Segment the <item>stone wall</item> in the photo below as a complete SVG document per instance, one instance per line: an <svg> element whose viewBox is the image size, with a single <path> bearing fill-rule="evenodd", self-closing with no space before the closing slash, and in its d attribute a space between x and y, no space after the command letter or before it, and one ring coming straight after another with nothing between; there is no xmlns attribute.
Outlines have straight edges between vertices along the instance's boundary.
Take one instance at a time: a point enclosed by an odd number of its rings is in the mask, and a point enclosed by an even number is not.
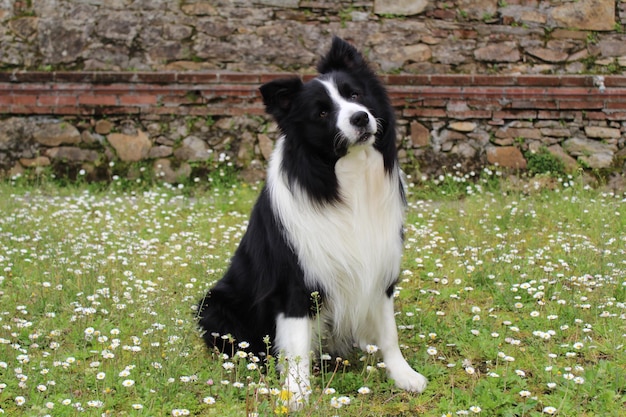
<svg viewBox="0 0 626 417"><path fill-rule="evenodd" d="M130 165L137 164L170 182L202 175L227 165L241 169L246 179L261 179L276 135L275 126L263 112L258 86L274 78L289 76L285 73L177 72L118 73L102 72L21 72L0 74L0 113L12 115L0 122L0 168L15 174L32 167L53 166L60 174L74 176L81 170L94 179L110 178L114 175L136 175ZM525 170L529 154L547 150L573 171L579 167L623 173L626 156L626 77L622 76L444 75L382 75L398 115L398 139L401 160L406 171L419 175L437 175L453 169L463 172L476 171L487 165L497 165L515 170Z"/></svg>
<svg viewBox="0 0 626 417"><path fill-rule="evenodd" d="M624 172L626 124L626 80L621 75L626 64L626 3L616 0L449 0L306 1L302 0L213 1L119 0L0 0L0 170L14 174L49 164L61 175L73 176L82 171L94 179L136 174L138 169L151 171L171 182L231 165L241 169L247 178L260 178L274 138L274 127L262 110L257 90L261 83L287 72L309 77L319 56L325 52L333 34L345 37L361 49L387 84L398 113L400 155L407 172L434 174L459 166L466 172L491 163L523 170L530 153L546 149L570 166Z"/></svg>
<svg viewBox="0 0 626 417"><path fill-rule="evenodd" d="M470 73L574 74L589 71L619 72L626 64L626 38L623 24L626 20L626 3L616 0L447 0L367 0L361 1L309 0L110 0L0 0L0 69L22 69L143 71L153 70L309 71L325 48L330 34L336 34L355 42L364 50L375 67L384 72L404 72L425 74Z"/></svg>

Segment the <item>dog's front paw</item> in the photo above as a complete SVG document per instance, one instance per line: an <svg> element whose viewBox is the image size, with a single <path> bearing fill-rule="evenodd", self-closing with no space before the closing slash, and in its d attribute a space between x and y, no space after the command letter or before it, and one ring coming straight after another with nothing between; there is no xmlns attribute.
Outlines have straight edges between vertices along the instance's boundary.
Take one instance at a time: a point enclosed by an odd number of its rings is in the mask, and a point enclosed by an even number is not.
<svg viewBox="0 0 626 417"><path fill-rule="evenodd" d="M284 385L280 395L283 405L289 408L290 411L295 411L302 410L307 403L311 390L309 385L304 383L292 383L290 384L286 384Z"/></svg>
<svg viewBox="0 0 626 417"><path fill-rule="evenodd" d="M407 391L419 393L423 392L426 388L428 381L424 376L410 368L401 371L389 374L390 378L394 380L396 386Z"/></svg>

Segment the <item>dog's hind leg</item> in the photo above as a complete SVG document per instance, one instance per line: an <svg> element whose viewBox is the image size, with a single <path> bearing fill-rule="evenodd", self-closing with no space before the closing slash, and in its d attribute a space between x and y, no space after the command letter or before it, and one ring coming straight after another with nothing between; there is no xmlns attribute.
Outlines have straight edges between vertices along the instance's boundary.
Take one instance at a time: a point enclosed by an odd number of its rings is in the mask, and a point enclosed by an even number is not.
<svg viewBox="0 0 626 417"><path fill-rule="evenodd" d="M282 313L276 318L276 326L275 349L284 365L282 371L284 379L284 400L291 410L301 409L306 403L311 390L310 381L310 366L311 343L313 332L313 320L309 317L287 317Z"/></svg>
<svg viewBox="0 0 626 417"><path fill-rule="evenodd" d="M427 385L427 380L424 376L412 369L403 356L400 350L398 342L398 337L394 314L393 298L388 296L383 296L379 305L379 311L372 313L376 343L381 351L388 375L395 383L399 388L413 392L423 392Z"/></svg>

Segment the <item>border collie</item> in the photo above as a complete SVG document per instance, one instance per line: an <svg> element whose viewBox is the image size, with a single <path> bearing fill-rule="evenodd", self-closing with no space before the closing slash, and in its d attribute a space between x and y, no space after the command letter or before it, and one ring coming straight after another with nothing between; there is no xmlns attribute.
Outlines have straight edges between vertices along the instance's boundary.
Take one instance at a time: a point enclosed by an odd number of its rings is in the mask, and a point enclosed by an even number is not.
<svg viewBox="0 0 626 417"><path fill-rule="evenodd" d="M206 344L226 352L238 349L232 345L245 340L249 345L248 350L256 354L268 351L282 358L285 388L291 392L289 404L293 410L302 407L310 392L310 355L323 340L325 352L343 355L355 346L365 349L367 345L376 345L380 350L390 378L402 389L419 393L425 389L428 380L409 366L399 350L393 303L394 286L398 278L403 246L403 222L406 202L397 157L394 113L384 87L356 49L336 36L328 53L318 64L319 76L305 83L299 78L274 80L260 87L266 111L275 118L281 133L270 160L266 183L252 211L248 227L226 273L200 302L198 312L200 324ZM217 335L231 335L227 341Z"/></svg>

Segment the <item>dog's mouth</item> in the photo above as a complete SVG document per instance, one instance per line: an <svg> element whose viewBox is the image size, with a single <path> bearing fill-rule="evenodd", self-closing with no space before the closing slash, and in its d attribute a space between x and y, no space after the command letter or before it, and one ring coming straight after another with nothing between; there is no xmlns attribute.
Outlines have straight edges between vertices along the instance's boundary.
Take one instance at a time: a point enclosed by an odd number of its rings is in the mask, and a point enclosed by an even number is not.
<svg viewBox="0 0 626 417"><path fill-rule="evenodd" d="M349 135L342 131L338 131L334 139L334 146L335 152L339 155L344 155L350 147L355 146L372 145L375 141L375 136L376 132L367 127L361 127L363 128L354 129Z"/></svg>
<svg viewBox="0 0 626 417"><path fill-rule="evenodd" d="M369 142L374 136L375 132L371 132L371 131L367 129L363 129L358 131L357 136L356 144L363 144Z"/></svg>

